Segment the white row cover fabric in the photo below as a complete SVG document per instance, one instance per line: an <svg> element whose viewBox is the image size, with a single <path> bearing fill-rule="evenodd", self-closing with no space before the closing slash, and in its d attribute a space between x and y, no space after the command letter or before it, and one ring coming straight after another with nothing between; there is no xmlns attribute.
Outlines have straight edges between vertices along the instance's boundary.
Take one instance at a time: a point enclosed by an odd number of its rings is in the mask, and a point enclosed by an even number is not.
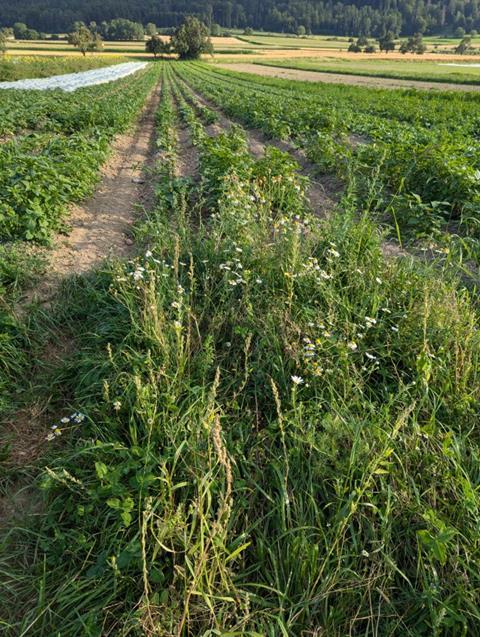
<svg viewBox="0 0 480 637"><path fill-rule="evenodd" d="M146 67L149 62L131 62L80 72L53 76L46 78L36 78L5 82L0 82L0 89L35 90L45 90L60 89L69 92L85 87L111 82L132 74Z"/></svg>

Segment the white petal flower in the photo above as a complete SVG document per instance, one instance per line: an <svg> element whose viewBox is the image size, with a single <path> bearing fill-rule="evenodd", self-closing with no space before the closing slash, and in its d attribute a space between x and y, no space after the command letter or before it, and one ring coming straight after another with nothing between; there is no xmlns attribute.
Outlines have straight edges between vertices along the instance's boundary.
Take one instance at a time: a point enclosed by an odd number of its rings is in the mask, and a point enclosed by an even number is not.
<svg viewBox="0 0 480 637"><path fill-rule="evenodd" d="M292 382L296 385L300 385L304 383L304 381L302 377L294 375L292 375L291 378Z"/></svg>
<svg viewBox="0 0 480 637"><path fill-rule="evenodd" d="M338 258L340 257L340 253L334 249L332 248L330 248L327 252L333 256L333 257Z"/></svg>

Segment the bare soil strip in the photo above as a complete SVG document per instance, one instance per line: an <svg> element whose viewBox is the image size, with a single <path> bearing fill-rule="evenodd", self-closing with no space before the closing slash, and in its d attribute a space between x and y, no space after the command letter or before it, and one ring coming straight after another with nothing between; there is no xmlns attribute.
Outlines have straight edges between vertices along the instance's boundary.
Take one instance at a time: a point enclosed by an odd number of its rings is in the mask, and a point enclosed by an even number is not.
<svg viewBox="0 0 480 637"><path fill-rule="evenodd" d="M153 189L148 174L153 163L155 134L155 115L160 97L158 87L151 94L133 131L117 137L112 148L112 155L103 168L100 184L93 195L82 204L72 206L68 221L71 228L68 237L57 236L54 247L50 254L50 264L46 275L34 290L28 291L26 301L48 302L54 295L62 279L73 274L83 274L93 269L109 256L127 257L132 251L132 241L129 236L131 224L135 221L140 206L148 207L152 199Z"/></svg>
<svg viewBox="0 0 480 637"><path fill-rule="evenodd" d="M342 84L377 88L398 89L407 89L412 88L426 90L476 92L480 91L480 86L464 84L433 82L375 77L371 77L356 75L350 75L338 73L329 73L318 71L311 71L296 69L292 69L248 63L218 63L217 66L225 69L242 72L251 73L262 76L301 81Z"/></svg>
<svg viewBox="0 0 480 637"><path fill-rule="evenodd" d="M175 171L176 176L181 178L190 179L195 181L198 177L198 172L199 158L197 149L193 143L192 136L188 126L184 122L178 121L177 132L177 136L178 150ZM174 102L177 109L178 116L178 102L174 97Z"/></svg>

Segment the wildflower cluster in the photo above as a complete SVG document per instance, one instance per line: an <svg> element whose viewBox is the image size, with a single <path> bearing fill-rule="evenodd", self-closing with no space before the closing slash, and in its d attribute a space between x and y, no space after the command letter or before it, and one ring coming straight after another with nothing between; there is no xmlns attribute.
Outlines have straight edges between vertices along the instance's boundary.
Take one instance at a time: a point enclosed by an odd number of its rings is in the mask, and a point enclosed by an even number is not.
<svg viewBox="0 0 480 637"><path fill-rule="evenodd" d="M58 424L53 424L50 429L50 432L47 434L46 439L47 441L51 441L60 436L66 429L71 428L80 424L85 421L86 417L83 413L79 412L75 412L69 416L62 417Z"/></svg>

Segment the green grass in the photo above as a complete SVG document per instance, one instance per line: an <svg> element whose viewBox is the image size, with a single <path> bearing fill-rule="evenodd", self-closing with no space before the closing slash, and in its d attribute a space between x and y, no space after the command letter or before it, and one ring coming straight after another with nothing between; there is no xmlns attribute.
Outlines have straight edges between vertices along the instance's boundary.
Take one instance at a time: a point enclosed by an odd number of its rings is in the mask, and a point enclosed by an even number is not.
<svg viewBox="0 0 480 637"><path fill-rule="evenodd" d="M480 84L480 67L467 67L445 66L450 62L447 56L444 62L397 60L380 60L376 59L368 60L362 59L350 60L330 58L321 60L317 58L294 59L288 60L284 59L263 61L254 61L261 65L303 70L387 78L420 80L434 82L446 82L472 84Z"/></svg>
<svg viewBox="0 0 480 637"><path fill-rule="evenodd" d="M263 158L252 159L241 129L212 138L205 134L202 121L213 121L181 82L176 89L171 66L167 66L158 118L157 205L137 228L138 256L127 263L112 262L89 276L68 281L45 321L75 345L59 366L46 370L42 384L52 397L49 412L64 441L53 445L40 473L43 508L34 518L3 535L0 587L0 615L6 635L44 637L175 635L299 636L316 630L332 637L474 635L480 619L479 499L478 379L480 349L475 302L454 280L409 259L396 261L383 256L380 236L360 204L352 183L330 220L313 217L304 194L307 183L292 158L271 147ZM199 154L199 183L177 176L177 119L173 96Z"/></svg>

